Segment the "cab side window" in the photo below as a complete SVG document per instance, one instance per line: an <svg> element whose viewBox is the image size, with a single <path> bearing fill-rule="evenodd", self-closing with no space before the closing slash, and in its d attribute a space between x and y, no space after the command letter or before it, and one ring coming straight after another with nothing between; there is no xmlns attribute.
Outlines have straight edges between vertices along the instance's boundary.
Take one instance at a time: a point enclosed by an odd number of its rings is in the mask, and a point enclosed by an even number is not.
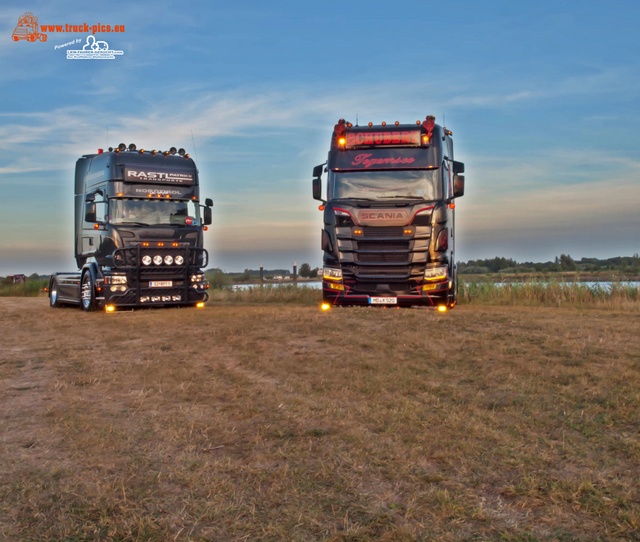
<svg viewBox="0 0 640 542"><path fill-rule="evenodd" d="M96 212L96 222L107 222L108 212L108 206L107 201L102 193L103 192L96 192L95 195L95 200L94 200Z"/></svg>

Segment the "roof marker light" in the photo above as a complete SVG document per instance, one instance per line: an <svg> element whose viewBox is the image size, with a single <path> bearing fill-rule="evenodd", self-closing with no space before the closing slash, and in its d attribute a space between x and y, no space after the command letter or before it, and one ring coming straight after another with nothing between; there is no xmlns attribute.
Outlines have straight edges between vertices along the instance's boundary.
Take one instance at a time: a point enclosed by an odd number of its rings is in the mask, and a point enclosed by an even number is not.
<svg viewBox="0 0 640 542"><path fill-rule="evenodd" d="M98 154L102 154L104 152L102 148L99 148L98 150Z"/></svg>
<svg viewBox="0 0 640 542"><path fill-rule="evenodd" d="M138 152L140 153L138 154L143 154L145 152L144 149L140 149Z"/></svg>
<svg viewBox="0 0 640 542"><path fill-rule="evenodd" d="M371 123L370 121L368 124L369 127L372 127L373 125L372 121Z"/></svg>
<svg viewBox="0 0 640 542"><path fill-rule="evenodd" d="M386 126L386 122L384 120L381 124L382 126Z"/></svg>
<svg viewBox="0 0 640 542"><path fill-rule="evenodd" d="M399 121L396 120L395 122L395 126L399 126Z"/></svg>

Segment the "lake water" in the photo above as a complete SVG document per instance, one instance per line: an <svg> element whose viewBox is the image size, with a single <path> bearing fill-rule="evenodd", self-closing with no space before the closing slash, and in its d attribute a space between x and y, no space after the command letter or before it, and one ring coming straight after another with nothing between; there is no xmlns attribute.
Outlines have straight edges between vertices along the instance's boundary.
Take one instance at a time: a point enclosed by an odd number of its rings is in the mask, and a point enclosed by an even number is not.
<svg viewBox="0 0 640 542"><path fill-rule="evenodd" d="M587 287L590 289L598 289L606 291L610 290L614 284L617 286L633 288L640 288L640 281L608 282L560 282L546 283L561 286L572 286L576 284ZM313 282L298 282L297 287L303 288L322 289L322 281L315 281ZM501 286L506 284L524 286L530 284L536 285L545 284L544 282L497 282L491 283L497 286ZM231 289L238 290L242 290L256 288L260 288L260 284L241 284L237 285L233 285ZM263 287L290 287L295 284L292 282L279 282L275 283L266 283ZM466 282L467 287L472 283Z"/></svg>

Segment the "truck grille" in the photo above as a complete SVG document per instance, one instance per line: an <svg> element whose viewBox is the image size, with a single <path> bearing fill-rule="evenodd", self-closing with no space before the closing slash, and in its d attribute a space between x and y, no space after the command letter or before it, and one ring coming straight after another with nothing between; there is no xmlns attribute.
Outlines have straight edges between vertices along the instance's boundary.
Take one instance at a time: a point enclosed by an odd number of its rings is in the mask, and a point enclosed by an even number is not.
<svg viewBox="0 0 640 542"><path fill-rule="evenodd" d="M380 227L368 226L362 228L362 235L352 235L348 229L340 237L340 247L343 278L353 292L370 293L385 291L408 294L414 291L422 281L427 260L430 229L424 228L408 237L403 226L386 226Z"/></svg>
<svg viewBox="0 0 640 542"><path fill-rule="evenodd" d="M205 294L204 288L193 288L194 284L206 284L206 281L198 282L193 278L203 274L202 268L208 264L208 255L206 250L185 245L174 247L145 247L139 245L129 248L116 249L113 254L114 268L127 274L128 292L117 302L122 305L127 304L161 303L165 304L178 303L190 303L202 300Z"/></svg>

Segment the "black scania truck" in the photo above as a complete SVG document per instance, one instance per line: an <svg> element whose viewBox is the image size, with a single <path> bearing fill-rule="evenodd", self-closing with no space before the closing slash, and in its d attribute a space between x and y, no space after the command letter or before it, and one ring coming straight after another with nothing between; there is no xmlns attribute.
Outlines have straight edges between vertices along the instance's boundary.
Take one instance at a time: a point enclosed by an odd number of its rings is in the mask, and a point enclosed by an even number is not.
<svg viewBox="0 0 640 542"><path fill-rule="evenodd" d="M435 117L427 116L423 122L403 124L356 126L341 119L334 127L327 163L315 167L313 173L313 197L321 201L324 214L321 247L324 252L323 265L323 308L333 305L428 306L444 311L455 306L457 298L457 277L454 248L455 236L455 199L464 195L464 163L454 161L452 132L435 123ZM326 201L322 198L322 172L327 172Z"/></svg>
<svg viewBox="0 0 640 542"><path fill-rule="evenodd" d="M136 146L120 144L117 148L86 155L77 160L75 175L75 256L79 272L57 273L50 277L49 294L51 308L69 304L79 305L86 311L101 309L112 311L119 307L200 306L208 299L208 285L203 270L208 262L208 255L203 246L203 232L212 219L212 201L207 198L204 207L200 205L198 172L195 163L184 150L154 151L137 150Z"/></svg>

